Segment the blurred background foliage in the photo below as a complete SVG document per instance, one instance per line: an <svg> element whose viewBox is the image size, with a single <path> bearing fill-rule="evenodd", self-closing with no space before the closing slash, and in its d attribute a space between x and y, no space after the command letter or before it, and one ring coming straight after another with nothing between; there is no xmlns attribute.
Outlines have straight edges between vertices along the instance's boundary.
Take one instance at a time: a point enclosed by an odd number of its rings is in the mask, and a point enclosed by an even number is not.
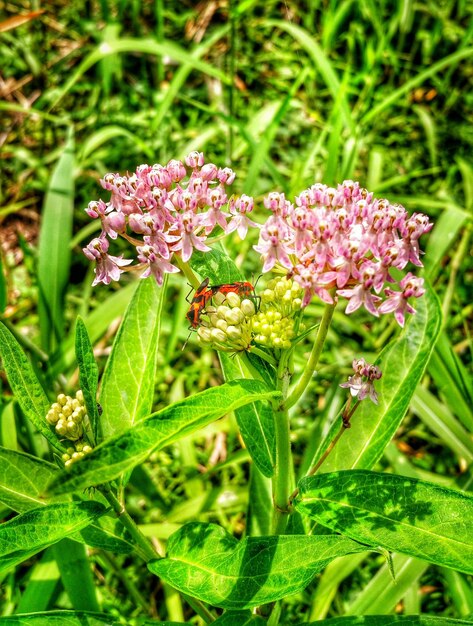
<svg viewBox="0 0 473 626"><path fill-rule="evenodd" d="M473 268L471 245L473 201L473 2L469 0L285 0L214 0L200 2L163 0L31 1L0 1L1 176L0 181L0 315L25 346L51 394L77 386L71 329L78 313L84 317L101 365L108 353L119 318L130 298L131 280L91 290L92 269L80 250L96 232L83 210L90 200L106 196L97 181L107 172L132 172L139 163L164 163L194 150L205 151L207 160L236 169L235 192L253 194L261 207L262 195L272 190L284 191L290 198L316 181L334 185L346 178L357 180L377 195L428 214L436 224L426 243L425 272L440 298L444 314L444 331L409 414L379 467L469 489L473 456L472 324ZM216 521L238 535L244 530L248 455L242 451L234 421L230 418L158 455L130 481L131 511L149 533L165 539L180 524L195 518ZM321 581L287 603L288 621L359 612L423 611L459 617L473 613L473 594L469 577L402 557L402 584L393 585L386 565L356 555L328 568ZM322 371L293 420L294 450L303 467L343 398L337 385L355 355L374 356L398 330L394 322L337 313ZM156 407L220 381L218 364L213 354L199 351L192 340L183 353L187 286L181 277L170 279ZM93 562L100 581L101 602L109 611L143 612L144 595L152 594L155 616L185 614L170 589L150 589L140 569L129 563L126 577L110 555L96 554ZM2 379L1 445L46 455L44 444L29 430ZM29 573L21 570L7 579L4 614L28 605ZM249 278L260 271L251 241L240 242L235 234L225 245ZM44 607L71 605L58 579ZM316 323L321 307L313 303L307 314ZM160 614L158 599L164 595L167 613Z"/></svg>

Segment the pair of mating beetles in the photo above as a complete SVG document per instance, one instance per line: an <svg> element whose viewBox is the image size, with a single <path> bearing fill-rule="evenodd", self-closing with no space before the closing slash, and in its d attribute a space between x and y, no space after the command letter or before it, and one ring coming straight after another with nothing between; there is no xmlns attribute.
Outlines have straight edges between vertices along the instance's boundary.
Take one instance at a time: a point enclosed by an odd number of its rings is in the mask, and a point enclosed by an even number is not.
<svg viewBox="0 0 473 626"><path fill-rule="evenodd" d="M189 329L194 331L199 326L201 315L210 299L218 293L224 294L235 293L242 297L246 298L251 297L256 298L254 287L250 282L238 282L209 286L209 278L206 278L199 286L195 292L190 304L186 317L190 324Z"/></svg>

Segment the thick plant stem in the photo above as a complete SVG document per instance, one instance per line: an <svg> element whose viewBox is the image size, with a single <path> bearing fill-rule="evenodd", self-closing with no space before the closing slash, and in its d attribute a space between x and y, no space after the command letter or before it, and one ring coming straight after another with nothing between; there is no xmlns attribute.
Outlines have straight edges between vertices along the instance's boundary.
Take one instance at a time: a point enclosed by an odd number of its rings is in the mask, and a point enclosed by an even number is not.
<svg viewBox="0 0 473 626"><path fill-rule="evenodd" d="M286 409L290 408L296 404L303 394L313 375L317 366L334 312L336 304L327 304L325 308L324 312L312 350L307 364L298 382L287 399L286 404Z"/></svg>
<svg viewBox="0 0 473 626"><path fill-rule="evenodd" d="M277 535L284 533L286 527L289 510L289 498L291 487L291 480L292 474L290 466L291 457L289 419L288 414L286 410L275 411L276 457L276 462L274 474L272 479L273 487L273 504L274 508L273 517L273 534Z"/></svg>
<svg viewBox="0 0 473 626"><path fill-rule="evenodd" d="M153 559L159 558L160 555L158 555L147 538L143 535L134 521L108 485L103 485L100 489L101 492L113 509L117 516L133 538L141 554L146 561Z"/></svg>
<svg viewBox="0 0 473 626"><path fill-rule="evenodd" d="M282 400L274 411L275 427L276 449L276 461L274 473L272 478L274 511L273 516L273 534L283 534L286 527L289 510L289 497L291 489L291 482L293 473L291 464L292 460L291 453L289 415L286 406L285 400L290 379L290 375L287 365L287 359L282 356L278 369L277 388L282 394Z"/></svg>

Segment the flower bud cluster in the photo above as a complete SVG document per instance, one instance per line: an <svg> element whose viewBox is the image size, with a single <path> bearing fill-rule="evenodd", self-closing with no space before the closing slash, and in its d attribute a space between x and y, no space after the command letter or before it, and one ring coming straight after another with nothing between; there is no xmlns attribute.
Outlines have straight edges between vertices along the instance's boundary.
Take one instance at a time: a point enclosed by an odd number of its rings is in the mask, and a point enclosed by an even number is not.
<svg viewBox="0 0 473 626"><path fill-rule="evenodd" d="M340 387L350 389L351 397L356 397L360 401L367 397L368 397L376 404L378 404L378 398L374 386L374 381L379 380L382 376L382 371L376 366L368 363L362 358L354 359L352 365L354 371L354 375L349 377L347 382L340 384Z"/></svg>
<svg viewBox="0 0 473 626"><path fill-rule="evenodd" d="M294 336L294 314L302 308L303 289L294 281L282 277L277 279L270 280L262 294L260 308L253 320L254 341L267 347L277 349L287 349L291 347L291 341Z"/></svg>
<svg viewBox="0 0 473 626"><path fill-rule="evenodd" d="M50 425L54 426L57 434L71 441L77 441L83 437L85 421L87 418L86 410L82 391L80 389L76 394L75 398L60 393L57 397L57 401L53 403L45 418Z"/></svg>
<svg viewBox="0 0 473 626"><path fill-rule="evenodd" d="M226 234L236 230L241 238L245 237L249 226L257 226L247 215L253 210L253 198L245 195L229 198L226 187L233 183L236 174L229 168L220 168L212 163L205 163L203 153L193 152L185 158L185 165L181 161L171 160L165 166L158 164L151 165L141 164L131 176L109 173L100 181L103 188L112 194L109 203L102 200L90 202L86 211L90 218L101 220L101 234L90 242L83 251L88 259L96 263L94 285L100 282L108 284L113 280L118 281L122 272L132 270L141 271L142 278L152 275L161 286L165 273L174 273L180 271L171 262L173 255L178 255L186 263L191 257L194 250L209 251L206 240L216 227L220 227ZM136 248L136 265L131 265L135 260L109 255L110 240L115 240L120 235ZM228 212L223 211L223 207L228 207Z"/></svg>
<svg viewBox="0 0 473 626"><path fill-rule="evenodd" d="M224 296L217 293L213 298L214 302L220 299L221 303L216 306L209 306L204 312L201 319L201 324L197 331L199 342L204 345L223 351L232 352L237 352L248 350L252 340L252 319L255 315L256 309L254 301L248 298L243 299L236 293L230 292Z"/></svg>
<svg viewBox="0 0 473 626"><path fill-rule="evenodd" d="M65 468L68 469L76 462L82 459L86 455L92 452L93 448L89 445L85 444L81 441L77 441L75 444L75 447L68 447L67 452L62 455L62 459L64 462Z"/></svg>

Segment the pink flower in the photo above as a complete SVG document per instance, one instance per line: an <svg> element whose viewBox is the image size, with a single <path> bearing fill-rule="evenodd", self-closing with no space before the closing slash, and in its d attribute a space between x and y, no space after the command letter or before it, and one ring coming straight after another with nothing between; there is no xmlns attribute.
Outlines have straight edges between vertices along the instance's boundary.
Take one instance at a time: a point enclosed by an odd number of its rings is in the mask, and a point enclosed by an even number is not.
<svg viewBox="0 0 473 626"><path fill-rule="evenodd" d="M130 264L133 260L125 260L122 256L118 257L107 254L109 246L108 242L103 236L92 240L87 247L83 249L84 254L91 260L96 262L95 274L96 276L92 284L93 287L100 282L108 284L113 280L118 281L123 270L120 268Z"/></svg>

